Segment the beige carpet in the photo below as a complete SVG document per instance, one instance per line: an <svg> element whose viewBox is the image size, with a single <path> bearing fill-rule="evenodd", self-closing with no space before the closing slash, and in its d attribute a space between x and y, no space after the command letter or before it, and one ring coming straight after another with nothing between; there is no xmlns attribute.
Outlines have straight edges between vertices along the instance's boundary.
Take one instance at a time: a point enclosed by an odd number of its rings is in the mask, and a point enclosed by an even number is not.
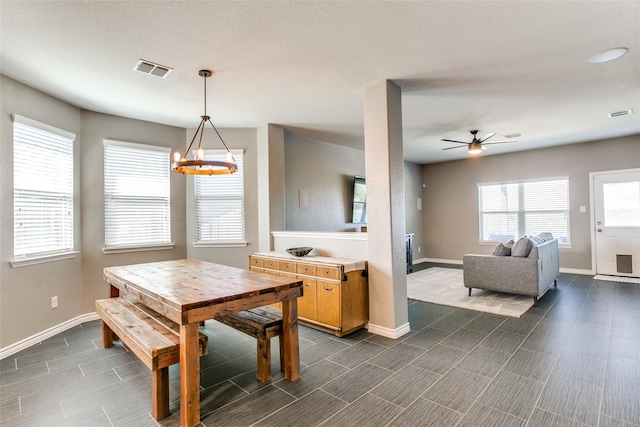
<svg viewBox="0 0 640 427"><path fill-rule="evenodd" d="M527 311L533 304L533 297L516 295L473 289L471 297L468 296L468 289L463 286L463 271L459 269L453 269L434 267L407 275L407 298L439 304L513 317L519 317Z"/></svg>

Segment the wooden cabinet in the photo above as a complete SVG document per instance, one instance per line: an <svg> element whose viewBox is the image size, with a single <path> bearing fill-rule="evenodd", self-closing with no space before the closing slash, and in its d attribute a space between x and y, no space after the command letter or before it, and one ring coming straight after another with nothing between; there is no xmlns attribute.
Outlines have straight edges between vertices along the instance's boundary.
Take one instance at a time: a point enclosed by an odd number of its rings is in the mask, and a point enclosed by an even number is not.
<svg viewBox="0 0 640 427"><path fill-rule="evenodd" d="M292 275L303 281L303 296L298 299L298 318L300 323L334 334L340 337L363 327L368 321L368 289L366 265L365 261L313 256L314 257L292 258L286 254L272 253L257 253L250 256L249 265L251 270L280 275Z"/></svg>

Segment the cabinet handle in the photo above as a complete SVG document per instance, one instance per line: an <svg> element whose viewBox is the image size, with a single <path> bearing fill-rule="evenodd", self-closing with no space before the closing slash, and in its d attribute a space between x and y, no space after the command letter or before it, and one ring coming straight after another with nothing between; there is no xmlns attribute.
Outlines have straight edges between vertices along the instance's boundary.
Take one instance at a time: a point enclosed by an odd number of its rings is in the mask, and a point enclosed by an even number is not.
<svg viewBox="0 0 640 427"><path fill-rule="evenodd" d="M324 285L324 290L327 291L331 291L334 289L326 286L325 287Z"/></svg>
<svg viewBox="0 0 640 427"><path fill-rule="evenodd" d="M310 284L304 284L305 287L308 288L310 287Z"/></svg>

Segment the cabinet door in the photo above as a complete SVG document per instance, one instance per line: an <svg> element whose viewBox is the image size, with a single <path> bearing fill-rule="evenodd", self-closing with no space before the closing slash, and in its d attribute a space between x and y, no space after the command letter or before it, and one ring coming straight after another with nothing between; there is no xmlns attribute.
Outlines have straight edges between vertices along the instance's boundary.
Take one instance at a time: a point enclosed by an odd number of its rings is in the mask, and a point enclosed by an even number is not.
<svg viewBox="0 0 640 427"><path fill-rule="evenodd" d="M262 268L263 266L263 259L261 258L251 256L250 259L250 267L255 267Z"/></svg>
<svg viewBox="0 0 640 427"><path fill-rule="evenodd" d="M331 282L318 280L317 285L317 316L319 322L336 327L340 328L340 282Z"/></svg>
<svg viewBox="0 0 640 427"><path fill-rule="evenodd" d="M298 313L300 317L315 321L317 320L317 279L303 278L297 277L303 280L303 296L298 299Z"/></svg>

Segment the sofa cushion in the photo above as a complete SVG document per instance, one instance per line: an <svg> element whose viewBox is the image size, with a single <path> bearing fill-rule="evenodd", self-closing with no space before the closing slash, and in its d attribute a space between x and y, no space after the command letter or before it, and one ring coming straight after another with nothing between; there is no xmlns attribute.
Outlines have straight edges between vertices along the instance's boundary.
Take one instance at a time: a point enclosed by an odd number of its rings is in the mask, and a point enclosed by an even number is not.
<svg viewBox="0 0 640 427"><path fill-rule="evenodd" d="M495 248L492 254L492 255L497 256L511 256L512 248L514 243L513 239L508 242L503 244L503 243L498 244Z"/></svg>
<svg viewBox="0 0 640 427"><path fill-rule="evenodd" d="M522 237L515 242L512 249L511 254L514 257L527 257L534 243L527 237Z"/></svg>

